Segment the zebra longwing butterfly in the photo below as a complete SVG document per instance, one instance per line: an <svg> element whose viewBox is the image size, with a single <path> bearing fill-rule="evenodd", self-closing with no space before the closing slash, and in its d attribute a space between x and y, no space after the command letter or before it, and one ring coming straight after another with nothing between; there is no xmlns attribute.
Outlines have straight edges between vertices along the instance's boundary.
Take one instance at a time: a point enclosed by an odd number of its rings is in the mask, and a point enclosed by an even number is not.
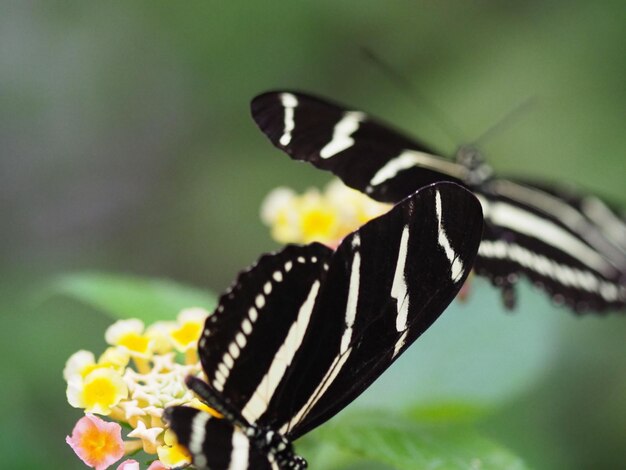
<svg viewBox="0 0 626 470"><path fill-rule="evenodd" d="M482 228L481 205L469 191L456 184L445 182L425 187L400 202L387 213L371 221L346 237L335 251L317 242L303 246L289 245L280 252L262 256L254 266L240 274L233 286L220 298L216 311L207 319L199 344L199 355L208 383L196 378L188 378L188 386L211 407L224 416L219 420L203 411L186 407L167 408L165 417L181 443L189 449L196 467L217 470L303 469L307 463L294 453L290 442L329 419L358 396L415 340L435 321L455 296L469 273L480 243Z"/></svg>
<svg viewBox="0 0 626 470"><path fill-rule="evenodd" d="M351 111L341 106L310 95L294 92L278 91L258 95L251 103L252 116L260 128L276 146L295 159L307 161L319 168L331 171L348 185L365 193L374 199L385 202L397 202L423 185L439 181L454 181L472 190L480 199L484 215L484 234L474 266L477 273L490 279L500 289L507 309L515 306L515 285L522 274L551 296L555 302L565 304L577 312L623 310L626 305L626 223L605 204L596 197L582 195L562 187L517 179L504 179L493 176L492 171L475 149L461 147L455 161L440 157L425 144L406 137L359 111Z"/></svg>

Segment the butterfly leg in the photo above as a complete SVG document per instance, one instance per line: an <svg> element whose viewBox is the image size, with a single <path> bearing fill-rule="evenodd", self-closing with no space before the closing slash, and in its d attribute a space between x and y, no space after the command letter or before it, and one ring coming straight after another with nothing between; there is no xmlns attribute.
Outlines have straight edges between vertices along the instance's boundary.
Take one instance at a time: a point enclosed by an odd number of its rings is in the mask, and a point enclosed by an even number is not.
<svg viewBox="0 0 626 470"><path fill-rule="evenodd" d="M511 310L515 308L517 301L517 295L515 285L510 283L507 283L501 287L502 300L507 310Z"/></svg>

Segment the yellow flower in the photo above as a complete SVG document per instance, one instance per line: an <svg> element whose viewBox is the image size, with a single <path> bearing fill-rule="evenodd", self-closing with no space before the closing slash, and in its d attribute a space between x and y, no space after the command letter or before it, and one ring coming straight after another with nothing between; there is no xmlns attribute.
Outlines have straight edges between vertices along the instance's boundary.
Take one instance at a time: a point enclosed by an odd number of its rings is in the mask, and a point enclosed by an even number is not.
<svg viewBox="0 0 626 470"><path fill-rule="evenodd" d="M66 363L66 364L62 374L67 383L72 377L76 376L83 377L93 370L96 366L95 356L92 352L84 350L79 350L70 356Z"/></svg>
<svg viewBox="0 0 626 470"><path fill-rule="evenodd" d="M152 342L150 338L144 334L144 325L142 321L137 319L130 319L126 320L120 320L116 322L107 329L105 333L105 339L107 343L113 346L118 346L124 348L132 357L145 359L150 357L152 353Z"/></svg>
<svg viewBox="0 0 626 470"><path fill-rule="evenodd" d="M359 228L360 226L390 210L392 204L383 203L375 201L362 193L345 185L339 180L333 180L327 186L325 190L325 195L329 203L339 210L342 223L347 230L347 234Z"/></svg>
<svg viewBox="0 0 626 470"><path fill-rule="evenodd" d="M169 429L167 429L164 434L164 440L165 444L157 448L157 453L160 461L166 466L170 468L178 468L191 463L191 458L186 448L185 448L177 442L174 432Z"/></svg>
<svg viewBox="0 0 626 470"><path fill-rule="evenodd" d="M67 399L71 406L78 408L82 408L89 413L96 413L102 415L107 415L111 412L111 408L117 405L120 401L128 396L128 388L121 375L113 369L107 368L96 368L83 378L79 376L75 375L68 380Z"/></svg>
<svg viewBox="0 0 626 470"><path fill-rule="evenodd" d="M344 237L372 219L381 215L389 210L392 205L375 202L365 195L346 186L338 180L333 180L322 193L316 189L309 189L303 195L298 195L288 188L277 188L268 195L262 205L261 216L263 222L270 226L273 238L282 243L309 243L313 241L317 241L332 247L337 246Z"/></svg>
<svg viewBox="0 0 626 470"><path fill-rule="evenodd" d="M261 218L264 223L271 227L272 237L282 243L287 243L296 241L300 239L300 234L298 224L298 213L296 209L297 196L293 190L283 187L272 190L266 197L261 207Z"/></svg>
<svg viewBox="0 0 626 470"><path fill-rule="evenodd" d="M199 308L190 308L181 311L177 317L178 327L170 332L170 336L175 348L181 352L185 352L191 349L195 349L203 328L204 323L209 313L205 309Z"/></svg>
<svg viewBox="0 0 626 470"><path fill-rule="evenodd" d="M156 354L163 355L173 350L170 334L177 326L176 322L170 321L158 321L151 325L147 328L145 334L153 344L153 350Z"/></svg>
<svg viewBox="0 0 626 470"><path fill-rule="evenodd" d="M328 244L334 244L339 235L340 219L338 209L331 204L317 190L308 190L300 199L296 207L299 215L298 221L300 236L300 241L306 243L317 241Z"/></svg>
<svg viewBox="0 0 626 470"><path fill-rule="evenodd" d="M102 353L98 360L98 367L108 367L112 368L116 370L121 374L123 374L124 370L128 364L130 356L127 350L123 348L115 347L109 347Z"/></svg>

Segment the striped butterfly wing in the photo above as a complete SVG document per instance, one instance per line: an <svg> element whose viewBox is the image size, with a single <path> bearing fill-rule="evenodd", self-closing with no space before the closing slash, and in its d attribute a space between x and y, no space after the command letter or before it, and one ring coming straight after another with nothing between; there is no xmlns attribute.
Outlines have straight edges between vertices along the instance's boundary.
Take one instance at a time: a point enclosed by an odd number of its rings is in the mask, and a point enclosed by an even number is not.
<svg viewBox="0 0 626 470"><path fill-rule="evenodd" d="M444 180L462 182L480 196L481 203L504 208L485 216L484 242L476 259L476 271L489 279L502 290L505 306L512 308L515 303L514 287L520 276L525 276L542 288L558 303L563 303L578 312L624 310L626 306L626 267L624 261L626 246L626 231L624 220L599 199L544 185L524 184L526 191L505 191L505 185L523 186L513 180L490 180L480 171L433 155L426 147L388 129L365 115L305 94L290 92L271 92L256 97L252 103L252 116L274 145L296 159L309 161L318 167L332 172L348 185L384 202L397 202L428 182ZM570 244L561 244L557 236L546 243L545 226L556 226L568 232L566 238L574 238L577 249L572 249ZM543 219L538 223L525 224L529 219ZM590 258L603 258L589 266ZM517 216L518 224L510 223Z"/></svg>
<svg viewBox="0 0 626 470"><path fill-rule="evenodd" d="M216 418L208 413L189 407L179 406L167 409L168 419L171 428L177 436L178 442L186 447L192 455L195 468L217 470L278 470L278 466L272 461L270 455L258 451L245 433L225 419Z"/></svg>
<svg viewBox="0 0 626 470"><path fill-rule="evenodd" d="M535 284L546 291L559 303L564 303L576 311L602 311L623 309L626 304L626 255L623 245L626 238L626 227L598 198L587 198L571 192L538 184L500 179L486 181L476 190L484 210L485 229L475 266L477 273L488 277L505 292L505 300L511 307L514 302L512 287L517 281L519 273L525 275Z"/></svg>
<svg viewBox="0 0 626 470"><path fill-rule="evenodd" d="M199 356L209 384L226 398L251 423L256 423L258 415L255 410L259 402L272 395L272 385L263 379L274 362L281 359L281 348L288 336L293 343L306 332L307 324L301 322L295 325L300 310L313 301L325 274L325 269L333 251L317 242L306 246L290 245L277 253L262 256L252 268L241 273L231 288L220 298L217 309L206 321L202 336L199 342Z"/></svg>
<svg viewBox="0 0 626 470"><path fill-rule="evenodd" d="M578 231L589 239L591 243L597 244L598 250L606 254L608 258L621 266L622 271L626 268L626 221L623 216L618 215L617 209L610 206L596 196L583 194L575 187L558 185L535 181L523 180L511 178L511 182L552 197L551 201L542 205L544 212L550 212L549 203L555 204L559 202L567 204L571 208L553 209L552 212L562 213L574 222L569 224L570 227L577 225L581 227ZM579 213L573 215L572 210Z"/></svg>
<svg viewBox="0 0 626 470"><path fill-rule="evenodd" d="M279 253L262 256L256 265L239 276L236 282L221 298L215 313L207 319L199 344L199 353L210 388L238 415L256 428L274 430L292 440L328 419L348 404L370 384L418 337L435 321L455 296L467 275L478 248L482 224L481 206L472 194L454 183L440 183L422 189L347 237L335 252L317 243L305 246L289 246ZM207 413L183 407L172 407L166 418L182 444L190 450L197 468L261 469L278 467L271 454L259 450L259 443L249 438L231 419L214 419Z"/></svg>
<svg viewBox="0 0 626 470"><path fill-rule="evenodd" d="M309 162L319 168L331 171L349 186L362 191L382 202L397 202L408 196L420 187L443 180L460 182L465 176L467 170L463 166L435 155L425 144L409 138L385 125L374 120L361 111L350 111L341 106L307 94L294 92L268 92L254 98L251 105L253 119L274 145L295 159Z"/></svg>
<svg viewBox="0 0 626 470"><path fill-rule="evenodd" d="M230 409L254 426L258 425L254 409L258 401L272 395L271 386L264 378L271 365L280 364L285 354L280 350L288 337L290 344L298 341L295 336L302 336L308 327L304 322L296 323L299 311L312 302L325 274L333 250L317 243L304 246L289 245L279 252L264 255L251 267L241 273L233 284L220 298L216 310L207 319L197 348L208 385ZM227 418L214 418L208 413L188 407L176 406L167 409L165 419L175 433L179 442L190 450L195 468L216 470L279 469L271 453L259 449L258 443L245 433L245 429Z"/></svg>
<svg viewBox="0 0 626 470"><path fill-rule="evenodd" d="M470 192L453 183L440 183L425 188L399 203L386 214L366 224L343 241L330 261L330 266L308 320L308 329L300 345L290 353L292 366L276 379L278 384L273 394L260 403L258 421L278 430L291 439L295 439L327 420L357 397L416 339L436 320L454 298L470 270L479 245L482 227L481 206Z"/></svg>

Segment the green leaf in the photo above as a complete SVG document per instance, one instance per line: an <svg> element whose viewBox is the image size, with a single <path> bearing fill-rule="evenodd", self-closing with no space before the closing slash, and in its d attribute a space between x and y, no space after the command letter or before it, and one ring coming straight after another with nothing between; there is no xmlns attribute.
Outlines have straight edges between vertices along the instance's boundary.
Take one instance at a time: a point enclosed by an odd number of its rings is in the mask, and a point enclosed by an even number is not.
<svg viewBox="0 0 626 470"><path fill-rule="evenodd" d="M450 401L434 401L430 403L421 403L408 409L406 415L412 419L420 423L441 424L441 423L452 424L471 424L481 418L493 411L491 407L485 404L479 404L474 402Z"/></svg>
<svg viewBox="0 0 626 470"><path fill-rule="evenodd" d="M429 469L433 470L478 469L484 470L493 469L522 470L528 468L521 459L508 450L480 434L470 427L460 424L443 424L421 423L395 415L378 413L369 413L365 415L353 415L328 424L319 430L319 438L333 442L343 450L379 463L388 465L399 470Z"/></svg>
<svg viewBox="0 0 626 470"><path fill-rule="evenodd" d="M170 280L146 278L128 275L88 272L64 275L53 282L49 290L51 294L61 294L82 302L102 311L114 318L138 318L148 323L160 320L172 320L181 309L191 307L203 307L210 311L216 306L216 296L207 291L179 284Z"/></svg>

